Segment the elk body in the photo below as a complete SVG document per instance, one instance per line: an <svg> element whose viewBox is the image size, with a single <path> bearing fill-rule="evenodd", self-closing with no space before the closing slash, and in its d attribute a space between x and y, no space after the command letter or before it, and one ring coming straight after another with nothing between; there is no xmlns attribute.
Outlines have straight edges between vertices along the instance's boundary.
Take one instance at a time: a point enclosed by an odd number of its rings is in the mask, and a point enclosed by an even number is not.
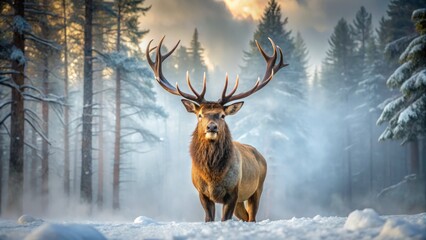
<svg viewBox="0 0 426 240"><path fill-rule="evenodd" d="M255 221L259 205L267 170L267 164L264 158L254 147L234 141L232 139L230 131L225 121L225 117L237 113L242 106L244 102L227 103L244 98L261 89L272 80L274 73L288 65L283 62L282 50L270 39L273 49L273 56L268 56L256 42L258 49L265 59L267 64L265 75L262 81L258 80L252 89L246 92L235 94L239 81L238 76L234 88L227 95L228 79L227 75L221 99L217 101L206 101L204 97L206 90L206 78L204 74L202 93L194 91L187 73L187 83L193 94L189 94L181 91L178 85L172 86L162 73L162 63L177 48L179 41L171 51L163 55L160 51L164 37L157 47L150 48L151 41L147 47L147 60L154 72L157 82L168 92L183 97L182 101L187 111L195 114L199 120L193 133L190 148L190 153L192 160L192 183L198 191L200 200L205 212L205 222L214 221L215 211L215 203L223 203L222 216L222 222L231 219L233 214L238 218L244 221ZM153 49L157 49L155 62L148 56ZM276 62L279 54L279 62Z"/></svg>

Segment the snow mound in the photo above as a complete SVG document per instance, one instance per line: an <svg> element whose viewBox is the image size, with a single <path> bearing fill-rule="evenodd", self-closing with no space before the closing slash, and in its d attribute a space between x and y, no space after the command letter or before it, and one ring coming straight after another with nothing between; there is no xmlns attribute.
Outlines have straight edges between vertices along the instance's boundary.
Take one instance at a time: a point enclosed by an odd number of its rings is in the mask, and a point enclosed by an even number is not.
<svg viewBox="0 0 426 240"><path fill-rule="evenodd" d="M17 223L20 224L26 224L35 223L39 223L43 222L43 220L35 218L29 215L25 215L26 214L22 215L22 216L18 218Z"/></svg>
<svg viewBox="0 0 426 240"><path fill-rule="evenodd" d="M367 228L382 227L385 221L372 209L366 208L368 209L360 210L356 210L350 213L344 225L344 229L349 230L357 230Z"/></svg>
<svg viewBox="0 0 426 240"><path fill-rule="evenodd" d="M144 216L141 216L137 217L134 221L134 223L138 224L149 225L158 225L158 223L154 220L150 218Z"/></svg>
<svg viewBox="0 0 426 240"><path fill-rule="evenodd" d="M421 225L413 224L401 219L388 219L384 225L376 239L379 240L384 239L388 240L389 239L426 239L426 227Z"/></svg>
<svg viewBox="0 0 426 240"><path fill-rule="evenodd" d="M86 225L78 224L70 224L66 225L60 224L48 224L46 223L32 231L24 240L59 240L57 239L66 240L107 240L104 236L94 228L90 226Z"/></svg>

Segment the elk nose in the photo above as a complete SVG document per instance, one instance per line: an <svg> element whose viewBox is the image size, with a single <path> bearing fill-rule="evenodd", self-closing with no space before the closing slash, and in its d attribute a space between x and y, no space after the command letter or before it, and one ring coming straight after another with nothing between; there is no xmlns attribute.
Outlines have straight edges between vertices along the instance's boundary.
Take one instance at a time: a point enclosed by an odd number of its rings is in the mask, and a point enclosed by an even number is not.
<svg viewBox="0 0 426 240"><path fill-rule="evenodd" d="M210 122L207 126L207 132L217 132L218 130L217 124L213 122Z"/></svg>

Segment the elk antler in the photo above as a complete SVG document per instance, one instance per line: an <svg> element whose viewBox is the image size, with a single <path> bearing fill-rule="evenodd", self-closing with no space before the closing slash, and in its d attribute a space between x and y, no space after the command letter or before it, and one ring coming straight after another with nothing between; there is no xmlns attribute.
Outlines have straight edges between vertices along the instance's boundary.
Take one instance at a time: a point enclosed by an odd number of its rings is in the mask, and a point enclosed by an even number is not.
<svg viewBox="0 0 426 240"><path fill-rule="evenodd" d="M271 81L275 73L276 73L282 68L289 64L284 64L282 51L280 47L276 46L272 39L268 38L271 43L273 48L273 52L272 56L268 56L262 48L257 41L255 41L258 49L264 58L267 64L266 72L262 80L258 79L253 88L245 92L240 93L236 95L234 95L238 87L239 81L239 77L237 76L235 85L231 92L227 95L226 93L228 85L228 75L226 75L226 79L224 88L222 94L222 98L217 101L222 105L226 104L226 103L247 97L261 89ZM280 56L278 64L275 64L277 57L278 53L277 52L277 48L278 48Z"/></svg>
<svg viewBox="0 0 426 240"><path fill-rule="evenodd" d="M181 91L177 83L175 88L169 82L164 76L162 72L162 65L163 61L173 53L179 45L180 41L175 45L173 49L164 55L161 54L161 48L165 35L160 41L157 47L149 48L153 40L150 41L147 47L146 52L147 60L150 66L154 72L155 78L160 85L167 91L175 95L183 96L182 97L200 104L206 102L204 98L206 91L206 76L204 72L203 87L201 93L199 93L192 87L189 76L187 71L186 77L187 83L190 89L194 95L189 94ZM150 54L154 49L157 49L156 53L155 62L152 61Z"/></svg>

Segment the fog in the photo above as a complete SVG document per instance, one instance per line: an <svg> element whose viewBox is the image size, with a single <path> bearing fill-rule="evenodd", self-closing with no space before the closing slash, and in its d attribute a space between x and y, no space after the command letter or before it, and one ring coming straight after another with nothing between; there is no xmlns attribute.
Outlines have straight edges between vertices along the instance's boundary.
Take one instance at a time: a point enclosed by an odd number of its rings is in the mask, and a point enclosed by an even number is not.
<svg viewBox="0 0 426 240"><path fill-rule="evenodd" d="M287 81L284 70L283 79L275 79L260 92L243 100L246 102L240 112L226 119L234 140L254 146L261 152L268 162L268 172L259 212L258 219L278 219L320 215L325 216L346 215L353 209L365 207L377 207L381 204L377 199L377 194L384 188L399 182L408 174L407 163L407 148L396 142L376 142L383 127L374 126L373 188L371 193L368 184L369 180L368 163L369 147L367 143L370 137L367 131L362 130L353 134L352 145L348 146L344 137L347 125L341 118L347 111L341 107L327 105L327 96L317 88L309 87L303 108L297 108L284 98L277 101L267 97L274 90L279 81ZM49 182L49 205L44 207L40 195L32 192L30 179L25 177L24 194L24 212L28 214L47 216L54 218L76 218L87 216L111 219L125 219L141 215L160 220L177 221L201 221L205 216L198 198L198 193L191 183L191 160L189 154L189 147L192 132L196 127L197 119L194 114L186 112L178 96L171 95L155 83L155 89L158 103L168 115L166 119L150 117L138 124L152 131L160 138L160 142L149 144L134 143L138 152L131 152L122 156L122 174L120 180L120 210L112 210L112 166L114 142L113 129L114 117L111 111L112 106L107 96L103 105L105 130L104 137L104 148L98 149L97 133L94 137L93 188L93 207L81 205L79 200L81 163L79 125L75 123L71 136L71 196L67 197L63 192L63 174L61 124L57 117L52 117L50 123L51 140ZM287 112L274 115L286 119L286 114L291 114L293 119L303 124L303 143L296 142L292 136L301 132L293 123L284 121L281 125L272 125L265 124L278 105L283 105ZM223 72L209 74L207 93L207 99L217 99L221 93L225 78ZM102 209L96 207L97 198L98 166L97 157L101 150L104 155L104 205ZM351 203L348 203L348 178L347 161L348 149L352 157ZM81 86L77 84L73 88L72 106L81 106ZM166 71L167 78L175 80L187 91L185 79L178 79ZM216 211L217 218L221 213L221 206L217 204ZM76 119L81 113L76 110L71 113ZM7 194L7 184L3 183L3 191ZM111 80L106 79L106 86L111 85ZM25 169L31 171L28 160ZM236 76L230 76L232 85ZM352 123L362 123L357 120ZM247 90L242 87L239 91Z"/></svg>
<svg viewBox="0 0 426 240"><path fill-rule="evenodd" d="M424 170L416 172L410 164L414 154L412 145L390 140L378 141L386 126L375 125L384 105L368 107L363 95L339 88L335 93L309 75L302 83L295 80L295 69L283 68L265 88L244 99L244 105L238 113L226 118L233 140L254 146L265 158L269 166L257 219L288 219L294 217L335 216L346 216L355 209L373 208L381 214L398 214L424 211L424 196L419 193L424 187L415 174L424 178ZM90 203L85 203L81 200L82 148L82 129L83 85L81 59L79 55L70 66L70 95L67 103L61 106L70 106L70 191L68 196L64 190L64 130L63 108L50 106L48 120L49 144L48 195L43 194L41 179L42 173L40 149L43 139L26 125L25 133L26 139L24 158L24 213L45 218L128 220L140 216L167 221L203 221L204 213L197 192L191 181L191 159L189 155L191 136L197 124L197 116L187 112L181 102L181 97L170 94L156 82L144 56L137 67L143 67L144 77L135 79L136 84L125 81L122 92L125 99L131 103L150 104L146 113L134 117L131 108L124 108L121 116L130 115L129 120L122 122L121 151L119 186L120 207L113 210L113 179L115 134L115 69L105 60L95 59L93 128L92 199ZM237 73L245 75L237 92L247 91L264 72L265 65L249 67L263 70L248 76L241 68L223 69L214 63L210 63L217 67L208 69L206 99L216 101L221 95L225 80L225 71L230 73L230 86L234 84ZM8 130L2 130L0 156L3 163L0 196L2 209L7 209L9 167L6 160L8 153ZM52 68L49 92L63 97L64 84L61 78L63 73L59 63ZM164 74L171 83L178 82L185 92L189 92L184 76L176 73L174 64L165 66ZM423 159L418 169L425 169L425 138L419 137L418 159ZM156 98L149 100L131 92L139 86L150 93L151 88ZM384 80L380 84L380 91L386 91L380 102L398 95L397 91L389 91ZM201 75L190 70L192 66L179 66L187 69L195 86L200 86ZM37 80L42 72L37 66L29 65L27 72ZM238 38L227 48L241 49L249 43L239 44ZM235 24L244 27L241 31L246 32L253 29L244 20ZM41 107L25 101L26 107L41 113ZM216 219L220 218L221 206L216 204ZM175 39L167 38L166 45L170 49ZM337 97L337 91L347 91L343 98ZM126 128L136 129L136 134Z"/></svg>

